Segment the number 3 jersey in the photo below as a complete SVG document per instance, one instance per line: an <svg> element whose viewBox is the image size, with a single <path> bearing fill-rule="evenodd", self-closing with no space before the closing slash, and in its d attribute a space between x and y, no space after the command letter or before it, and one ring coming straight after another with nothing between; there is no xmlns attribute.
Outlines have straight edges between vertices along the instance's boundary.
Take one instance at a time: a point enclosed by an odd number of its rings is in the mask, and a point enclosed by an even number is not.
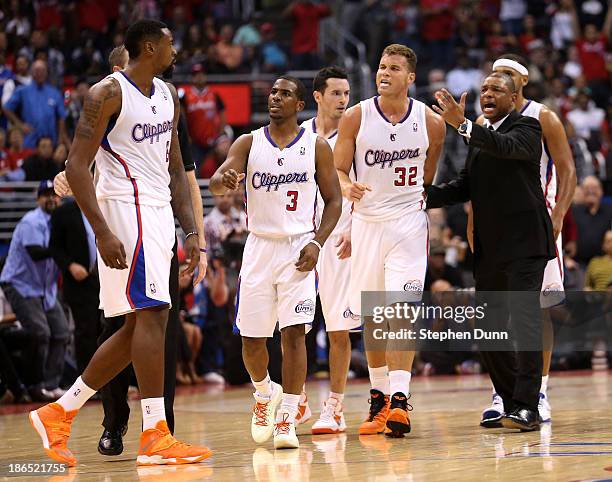
<svg viewBox="0 0 612 482"><path fill-rule="evenodd" d="M296 138L283 149L279 149L269 133L268 126L252 131L253 140L247 163L246 176L246 202L248 226L249 231L259 236L276 237L292 236L314 231L316 226L317 193L318 189L315 177L315 148L317 135L301 126Z"/></svg>
<svg viewBox="0 0 612 482"><path fill-rule="evenodd" d="M353 205L353 216L368 221L380 221L396 218L410 212L424 209L423 190L424 164L429 144L426 123L426 105L409 97L409 106L405 115L397 124L393 125L380 108L378 96L360 102L361 108L361 121L356 140L354 167L357 182L369 185L372 190L366 192L362 199Z"/></svg>

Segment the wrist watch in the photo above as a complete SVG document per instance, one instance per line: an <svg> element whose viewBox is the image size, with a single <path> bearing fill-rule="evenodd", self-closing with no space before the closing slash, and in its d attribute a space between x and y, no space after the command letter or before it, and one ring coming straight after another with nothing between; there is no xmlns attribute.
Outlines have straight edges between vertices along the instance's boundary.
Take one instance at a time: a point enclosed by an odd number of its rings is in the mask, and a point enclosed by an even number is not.
<svg viewBox="0 0 612 482"><path fill-rule="evenodd" d="M461 135L466 135L468 131L469 121L467 118L465 118L463 123L461 123L457 129L458 133Z"/></svg>

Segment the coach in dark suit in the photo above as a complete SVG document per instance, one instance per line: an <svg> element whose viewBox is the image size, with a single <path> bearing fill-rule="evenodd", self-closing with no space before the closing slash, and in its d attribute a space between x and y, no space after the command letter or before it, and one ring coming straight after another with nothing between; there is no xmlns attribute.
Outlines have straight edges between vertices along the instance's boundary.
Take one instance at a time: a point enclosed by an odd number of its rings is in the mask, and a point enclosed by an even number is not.
<svg viewBox="0 0 612 482"><path fill-rule="evenodd" d="M97 348L97 338L100 332L101 314L99 307L99 282L97 270L95 236L87 220L83 217L80 209L74 199L69 198L53 212L51 219L50 249L53 258L62 271L63 277L63 291L64 299L71 309L75 325L75 353L78 370L82 372L86 367Z"/></svg>
<svg viewBox="0 0 612 482"><path fill-rule="evenodd" d="M555 257L555 250L552 226L540 183L541 127L538 120L520 115L513 109L516 96L514 83L508 75L494 73L485 79L481 87L480 102L486 120L483 127L464 118L465 93L458 104L446 90L435 93L439 106L432 107L468 141L469 151L465 166L456 179L446 184L426 187L427 207L439 207L471 200L474 214L474 270L477 292L486 292L487 312L482 328L491 331L504 331L511 319L512 331L520 346L516 352L508 342L500 351L482 350L482 357L489 371L496 390L504 400L505 414L499 420L504 427L531 430L539 428L538 399L542 371L541 336L541 321L539 294L547 261Z"/></svg>

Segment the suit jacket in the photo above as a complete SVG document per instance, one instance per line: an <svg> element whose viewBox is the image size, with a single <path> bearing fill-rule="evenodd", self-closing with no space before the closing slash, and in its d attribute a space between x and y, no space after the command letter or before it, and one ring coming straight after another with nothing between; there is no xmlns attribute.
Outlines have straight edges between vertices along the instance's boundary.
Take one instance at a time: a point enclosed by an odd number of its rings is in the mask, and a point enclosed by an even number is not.
<svg viewBox="0 0 612 482"><path fill-rule="evenodd" d="M426 188L428 209L472 200L474 218L474 248L475 264L483 258L502 263L521 258L536 257L555 258L555 248L551 220L547 210L540 180L540 160L542 152L540 121L512 111L496 132L473 123L467 159L464 167L456 179L440 186L430 186Z"/></svg>
<svg viewBox="0 0 612 482"><path fill-rule="evenodd" d="M79 282L74 279L68 268L71 263L76 262L88 269L90 261L88 240L80 209L74 200L67 200L53 212L51 219L50 249L53 257L63 274L63 283L64 297L68 303L99 303L99 281L96 266L85 280Z"/></svg>

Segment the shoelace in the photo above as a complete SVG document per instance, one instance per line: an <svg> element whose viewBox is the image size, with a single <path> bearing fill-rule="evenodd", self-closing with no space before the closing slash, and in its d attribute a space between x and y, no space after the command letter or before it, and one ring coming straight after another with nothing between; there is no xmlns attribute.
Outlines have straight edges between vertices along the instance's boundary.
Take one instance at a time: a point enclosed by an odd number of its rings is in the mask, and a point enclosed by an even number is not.
<svg viewBox="0 0 612 482"><path fill-rule="evenodd" d="M54 435L58 435L64 442L69 438L70 434L70 427L72 421L66 418L56 422L50 421L45 423L52 431Z"/></svg>
<svg viewBox="0 0 612 482"><path fill-rule="evenodd" d="M254 413L256 420L255 424L261 426L267 426L267 415L268 403L256 402L254 409Z"/></svg>
<svg viewBox="0 0 612 482"><path fill-rule="evenodd" d="M399 399L402 405L406 404L406 408L404 408L408 411L413 411L413 407L407 400L411 398L411 394L409 393L407 397L406 396L404 400ZM392 404L393 406L393 401ZM396 398L395 400L397 400Z"/></svg>
<svg viewBox="0 0 612 482"><path fill-rule="evenodd" d="M367 399L370 404L370 408L368 420L372 421L379 415L385 404L384 397L378 397L374 398Z"/></svg>
<svg viewBox="0 0 612 482"><path fill-rule="evenodd" d="M283 420L279 422L276 422L275 426L275 430L277 435L281 435L288 434L290 430L290 422L287 421L290 414L286 413L284 414L283 415Z"/></svg>

